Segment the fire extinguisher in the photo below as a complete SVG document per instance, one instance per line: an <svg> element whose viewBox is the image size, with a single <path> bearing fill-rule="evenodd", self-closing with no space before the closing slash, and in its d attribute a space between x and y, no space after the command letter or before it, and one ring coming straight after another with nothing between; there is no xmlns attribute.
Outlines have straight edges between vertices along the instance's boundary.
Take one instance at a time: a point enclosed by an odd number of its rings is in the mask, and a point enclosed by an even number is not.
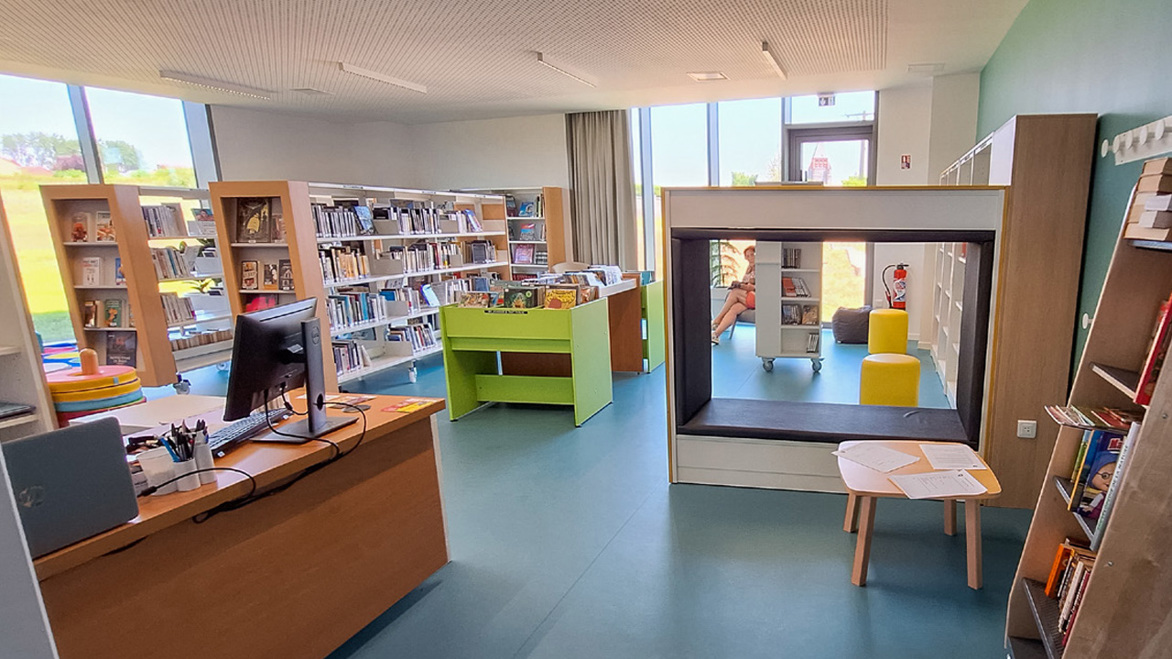
<svg viewBox="0 0 1172 659"><path fill-rule="evenodd" d="M906 309L907 277L907 264L900 263L895 265L890 265L885 268L881 276L885 288L887 301L890 307L896 309ZM891 287L888 287L886 276L888 270L894 269Z"/></svg>

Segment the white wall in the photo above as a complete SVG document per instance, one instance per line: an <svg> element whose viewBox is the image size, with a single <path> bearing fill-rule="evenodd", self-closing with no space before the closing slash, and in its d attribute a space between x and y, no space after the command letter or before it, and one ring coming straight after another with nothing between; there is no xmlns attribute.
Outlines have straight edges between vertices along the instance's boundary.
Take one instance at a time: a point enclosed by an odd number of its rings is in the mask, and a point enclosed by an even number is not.
<svg viewBox="0 0 1172 659"><path fill-rule="evenodd" d="M878 136L875 183L879 185L922 185L928 182L930 132L932 101L932 87L930 81L918 86L880 90L877 116L878 118ZM911 156L911 169L901 169L901 157L904 153Z"/></svg>
<svg viewBox="0 0 1172 659"><path fill-rule="evenodd" d="M930 143L928 162L929 183L939 182L939 173L973 147L980 136L976 136L978 103L980 84L980 73L974 72L933 78L931 109Z"/></svg>
<svg viewBox="0 0 1172 659"><path fill-rule="evenodd" d="M874 248L874 257L872 265L874 278L873 297L870 303L874 308L888 308L881 272L889 265L906 264L908 272L907 281L907 310L909 317L909 341L916 341L920 340L923 318L930 315L932 282L932 273L923 271L924 256L926 247L925 243L875 243ZM892 271L887 274L888 287L891 285Z"/></svg>
<svg viewBox="0 0 1172 659"><path fill-rule="evenodd" d="M569 187L565 116L561 114L497 119L412 125L419 178L424 186L437 189L552 186Z"/></svg>
<svg viewBox="0 0 1172 659"><path fill-rule="evenodd" d="M251 110L222 106L212 106L212 121L223 180L298 180L355 183L409 187L423 187L418 179L410 127L389 122L344 123L328 121L311 117Z"/></svg>
<svg viewBox="0 0 1172 659"><path fill-rule="evenodd" d="M39 588L27 549L23 531L2 456L0 453L0 657L28 659L56 659L57 653L41 598Z"/></svg>

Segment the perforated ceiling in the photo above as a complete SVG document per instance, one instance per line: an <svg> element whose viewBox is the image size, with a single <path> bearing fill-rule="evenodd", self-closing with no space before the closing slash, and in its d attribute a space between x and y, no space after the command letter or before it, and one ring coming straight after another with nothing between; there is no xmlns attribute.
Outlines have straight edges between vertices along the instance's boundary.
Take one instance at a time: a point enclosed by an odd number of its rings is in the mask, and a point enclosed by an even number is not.
<svg viewBox="0 0 1172 659"><path fill-rule="evenodd" d="M169 95L205 102L307 112L353 119L384 119L409 123L854 88L883 87L910 79L908 63L945 62L947 72L979 69L995 47L1026 0L705 0L59 0L0 0L0 71ZM275 92L270 101L251 99L160 80L159 70L169 70ZM339 61L426 86L429 92L421 94L341 71ZM790 80L779 80L760 54L761 41L769 41ZM598 84L593 89L536 63L537 50L550 62ZM721 71L729 80L697 84L685 75L690 71Z"/></svg>

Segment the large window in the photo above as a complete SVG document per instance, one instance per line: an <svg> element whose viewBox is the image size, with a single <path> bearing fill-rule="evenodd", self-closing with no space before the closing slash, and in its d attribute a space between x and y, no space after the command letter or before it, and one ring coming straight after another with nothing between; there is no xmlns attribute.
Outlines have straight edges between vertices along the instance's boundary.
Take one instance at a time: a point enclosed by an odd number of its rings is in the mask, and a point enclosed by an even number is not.
<svg viewBox="0 0 1172 659"><path fill-rule="evenodd" d="M777 182L782 180L781 158L782 98L769 98L718 103L718 126L719 182L720 186L749 186L768 181Z"/></svg>
<svg viewBox="0 0 1172 659"><path fill-rule="evenodd" d="M655 201L655 265L654 270L660 278L663 274L662 252L663 238L663 224L660 191L662 187L697 186L708 186L708 155L707 108L705 104L653 107L650 112L652 179Z"/></svg>
<svg viewBox="0 0 1172 659"><path fill-rule="evenodd" d="M40 184L87 183L84 165L66 84L0 75L0 195L8 218L27 298L36 328L45 341L72 339L73 334L61 280L39 190Z"/></svg>
<svg viewBox="0 0 1172 659"><path fill-rule="evenodd" d="M644 230L644 217L642 197L643 177L642 155L640 122L638 109L632 109L628 112L631 131L631 143L632 163L634 182L634 201L635 229L637 252L637 261L639 269L646 269Z"/></svg>
<svg viewBox="0 0 1172 659"><path fill-rule="evenodd" d="M180 100L89 87L86 92L100 162L105 182L180 187L195 187L196 183L191 148Z"/></svg>

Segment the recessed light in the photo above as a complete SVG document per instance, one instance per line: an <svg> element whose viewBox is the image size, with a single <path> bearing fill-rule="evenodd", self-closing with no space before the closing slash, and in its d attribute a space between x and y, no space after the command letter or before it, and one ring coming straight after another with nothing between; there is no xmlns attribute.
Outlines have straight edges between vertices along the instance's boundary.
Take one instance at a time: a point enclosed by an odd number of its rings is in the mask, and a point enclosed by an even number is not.
<svg viewBox="0 0 1172 659"><path fill-rule="evenodd" d="M930 75L941 73L944 69L944 63L923 63L909 64L907 68L908 73Z"/></svg>
<svg viewBox="0 0 1172 659"><path fill-rule="evenodd" d="M720 72L688 72L687 75L696 81L701 82L707 81L726 80L728 79L726 75Z"/></svg>
<svg viewBox="0 0 1172 659"><path fill-rule="evenodd" d="M228 82L205 78L180 72L165 70L160 70L159 75L161 79L175 82L179 82L198 87L264 100L271 100L273 91L246 86Z"/></svg>
<svg viewBox="0 0 1172 659"><path fill-rule="evenodd" d="M413 91L420 93L426 94L428 90L426 86L385 75L368 69L361 68L345 62L338 62L342 71Z"/></svg>
<svg viewBox="0 0 1172 659"><path fill-rule="evenodd" d="M767 41L763 41L761 45L762 53L765 60L779 77L784 80L787 79L787 75L782 67L779 59L771 49Z"/></svg>
<svg viewBox="0 0 1172 659"><path fill-rule="evenodd" d="M580 83L593 88L597 86L594 83L582 77L550 63L545 59L543 53L537 52L536 54L538 63L546 67L572 79Z"/></svg>

